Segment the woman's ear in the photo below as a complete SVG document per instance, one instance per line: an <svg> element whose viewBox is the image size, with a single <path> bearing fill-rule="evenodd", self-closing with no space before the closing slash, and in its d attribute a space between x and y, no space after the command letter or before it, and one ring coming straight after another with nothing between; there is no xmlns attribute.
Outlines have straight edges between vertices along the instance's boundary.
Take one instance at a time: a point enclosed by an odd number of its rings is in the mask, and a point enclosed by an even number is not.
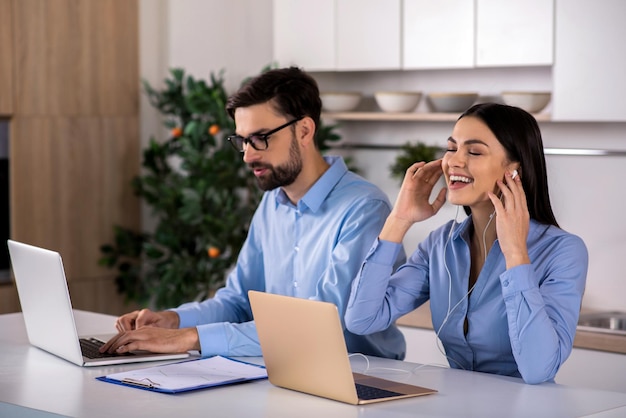
<svg viewBox="0 0 626 418"><path fill-rule="evenodd" d="M512 175L512 178L516 178L517 176L521 176L521 167L518 163L514 163L516 164L513 164L508 168Z"/></svg>

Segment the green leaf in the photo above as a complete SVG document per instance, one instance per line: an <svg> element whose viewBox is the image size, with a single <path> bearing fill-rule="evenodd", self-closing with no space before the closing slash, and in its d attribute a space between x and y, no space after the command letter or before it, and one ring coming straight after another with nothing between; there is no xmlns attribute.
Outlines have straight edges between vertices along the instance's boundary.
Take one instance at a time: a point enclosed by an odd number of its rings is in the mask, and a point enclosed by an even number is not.
<svg viewBox="0 0 626 418"><path fill-rule="evenodd" d="M430 146L418 141L414 143L408 142L403 145L393 164L389 168L392 176L401 182L404 178L407 169L414 163L422 161L428 162L436 159L438 151L439 153L441 148L434 146Z"/></svg>
<svg viewBox="0 0 626 418"><path fill-rule="evenodd" d="M189 75L181 68L172 68L161 85L154 86L142 79L143 91L152 106L158 110L166 128L183 127L183 135L177 138L169 138L161 142L152 137L142 151L142 169L140 174L131 180L130 185L152 215L150 232L132 231L122 227L113 227L112 242L101 245L99 264L116 270L116 285L127 301L149 305L154 309L169 308L207 295L223 284L236 259L245 239L252 216L262 195L251 172L247 169L239 153L233 150L225 138L234 132L234 123L224 108L228 97L224 81L224 70L210 74L209 80L197 79ZM330 148L330 144L340 140L334 125L320 126L317 139L321 150ZM209 259L206 253L208 246L216 246L223 250L219 258ZM209 135L208 130L213 123L221 128L217 135Z"/></svg>

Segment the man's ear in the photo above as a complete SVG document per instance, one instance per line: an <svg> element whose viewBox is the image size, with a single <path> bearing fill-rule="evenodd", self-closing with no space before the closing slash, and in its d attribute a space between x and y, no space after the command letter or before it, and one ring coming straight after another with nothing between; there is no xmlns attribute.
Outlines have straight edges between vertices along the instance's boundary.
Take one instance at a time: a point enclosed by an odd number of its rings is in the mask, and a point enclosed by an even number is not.
<svg viewBox="0 0 626 418"><path fill-rule="evenodd" d="M307 116L302 119L299 123L297 132L298 136L298 140L304 145L311 144L315 147L315 124L312 118Z"/></svg>

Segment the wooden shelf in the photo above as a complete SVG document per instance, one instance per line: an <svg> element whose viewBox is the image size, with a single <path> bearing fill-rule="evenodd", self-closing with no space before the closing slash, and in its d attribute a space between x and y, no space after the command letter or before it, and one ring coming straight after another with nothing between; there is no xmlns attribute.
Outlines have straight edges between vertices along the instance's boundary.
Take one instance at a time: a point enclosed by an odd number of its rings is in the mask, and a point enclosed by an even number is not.
<svg viewBox="0 0 626 418"><path fill-rule="evenodd" d="M433 122L455 122L461 113L430 113L420 112L398 113L370 112L323 112L321 116L325 119L329 119L339 121L380 121ZM551 116L548 112L544 114L533 114L537 121L551 121Z"/></svg>

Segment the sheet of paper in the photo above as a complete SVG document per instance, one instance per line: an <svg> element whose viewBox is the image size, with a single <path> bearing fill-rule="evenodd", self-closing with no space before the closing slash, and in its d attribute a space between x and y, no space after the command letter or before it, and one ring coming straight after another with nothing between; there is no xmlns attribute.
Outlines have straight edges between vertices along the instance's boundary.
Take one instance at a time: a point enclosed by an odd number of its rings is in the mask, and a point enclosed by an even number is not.
<svg viewBox="0 0 626 418"><path fill-rule="evenodd" d="M266 368L244 363L219 356L212 357L129 371L107 375L106 378L130 384L143 385L157 389L177 391L192 388L210 387L235 381L260 379L267 377Z"/></svg>

